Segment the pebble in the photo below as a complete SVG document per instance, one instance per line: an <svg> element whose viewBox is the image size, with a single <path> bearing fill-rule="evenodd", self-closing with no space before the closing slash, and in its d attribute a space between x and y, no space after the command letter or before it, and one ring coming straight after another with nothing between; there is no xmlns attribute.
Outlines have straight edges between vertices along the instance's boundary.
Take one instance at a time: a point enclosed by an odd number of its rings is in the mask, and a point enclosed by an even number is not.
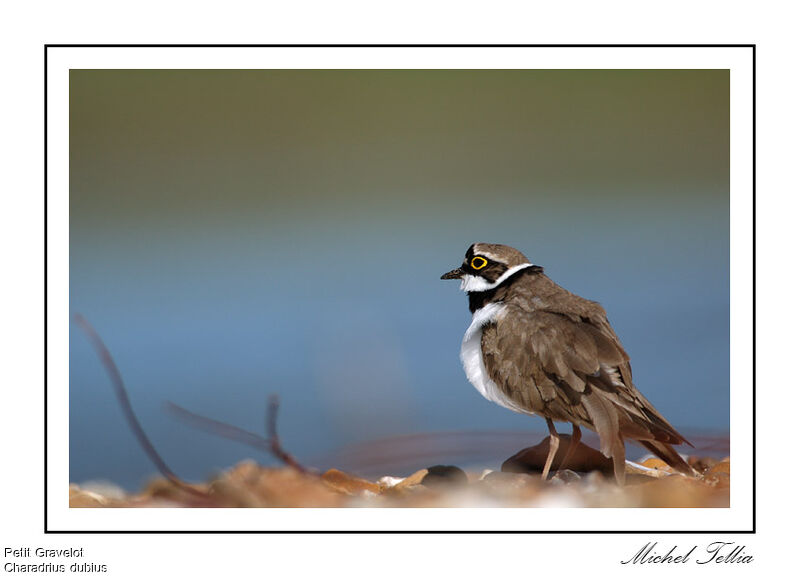
<svg viewBox="0 0 800 578"><path fill-rule="evenodd" d="M571 470L563 469L556 472L549 480L550 483L557 484L570 484L580 482L582 478L579 474Z"/></svg>
<svg viewBox="0 0 800 578"><path fill-rule="evenodd" d="M658 458L649 458L640 463L642 466L650 469L664 471L673 471L667 463L662 460Z"/></svg>
<svg viewBox="0 0 800 578"><path fill-rule="evenodd" d="M405 478L388 476L383 476L377 482L381 487L386 488L390 488L395 486Z"/></svg>
<svg viewBox="0 0 800 578"><path fill-rule="evenodd" d="M479 483L489 488L506 492L510 490L518 490L530 486L540 486L544 484L538 477L527 474L507 472L500 472L494 471L485 475Z"/></svg>
<svg viewBox="0 0 800 578"><path fill-rule="evenodd" d="M428 472L420 482L423 486L431 488L440 488L450 486L465 486L468 482L468 478L465 472L461 469L455 466L448 466L438 465L427 468Z"/></svg>
<svg viewBox="0 0 800 578"><path fill-rule="evenodd" d="M109 504L109 500L100 494L84 490L75 484L70 484L69 489L69 507L101 507Z"/></svg>
<svg viewBox="0 0 800 578"><path fill-rule="evenodd" d="M382 491L382 487L378 484L356 477L350 475L335 469L331 469L322 474L322 481L329 487L336 491L350 495L359 495L365 491L377 494Z"/></svg>
<svg viewBox="0 0 800 578"><path fill-rule="evenodd" d="M420 485L428 473L428 469L423 469L415 472L398 483L391 489L401 490L407 488Z"/></svg>

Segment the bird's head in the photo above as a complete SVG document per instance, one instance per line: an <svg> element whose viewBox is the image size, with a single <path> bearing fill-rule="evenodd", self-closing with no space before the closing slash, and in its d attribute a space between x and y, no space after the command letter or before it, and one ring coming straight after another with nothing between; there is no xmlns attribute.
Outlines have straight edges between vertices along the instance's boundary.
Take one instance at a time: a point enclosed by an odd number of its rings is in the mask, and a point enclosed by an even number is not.
<svg viewBox="0 0 800 578"><path fill-rule="evenodd" d="M461 279L461 289L466 292L479 292L494 289L518 271L533 266L521 252L511 247L500 244L476 243L470 246L460 267L442 275L440 279Z"/></svg>

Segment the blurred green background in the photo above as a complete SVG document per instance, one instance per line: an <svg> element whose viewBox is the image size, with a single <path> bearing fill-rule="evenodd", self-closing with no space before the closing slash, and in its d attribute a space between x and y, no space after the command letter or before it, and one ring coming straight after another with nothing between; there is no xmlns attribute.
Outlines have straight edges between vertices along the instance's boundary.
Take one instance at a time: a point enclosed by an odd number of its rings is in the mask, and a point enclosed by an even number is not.
<svg viewBox="0 0 800 578"><path fill-rule="evenodd" d="M679 430L727 432L729 425L729 78L728 70L72 70L70 74L70 307L94 323L115 355L143 424L174 470L193 480L254 454L254 450L190 429L163 411L165 400L255 431L263 431L263 407L269 391L282 395L281 432L288 450L321 467L338 447L388 436L444 430L529 430L532 444L545 434L543 420L517 415L484 400L465 379L457 355L470 315L457 283L440 281L438 276L459 264L468 246L475 241L506 243L521 250L561 285L603 304L632 359L636 385ZM70 479L77 482L101 478L136 488L153 470L127 430L99 362L77 327L70 328ZM419 465L412 459L387 475L430 464L420 447ZM496 467L508 456L500 451L489 465Z"/></svg>

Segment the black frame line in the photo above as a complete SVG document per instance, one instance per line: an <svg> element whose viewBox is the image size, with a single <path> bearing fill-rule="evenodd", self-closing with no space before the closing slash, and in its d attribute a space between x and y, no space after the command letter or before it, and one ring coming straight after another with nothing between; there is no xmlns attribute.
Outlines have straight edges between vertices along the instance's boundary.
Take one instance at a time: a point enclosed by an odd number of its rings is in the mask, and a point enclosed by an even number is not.
<svg viewBox="0 0 800 578"><path fill-rule="evenodd" d="M588 534L756 534L756 297L756 44L44 44L44 399L44 534L51 534ZM48 375L47 358L48 352L47 311L48 263L47 259L48 139L48 48L748 48L752 50L752 193L753 304L753 416L752 528L748 530L52 530L48 528L48 455L47 442L48 436L47 379Z"/></svg>
<svg viewBox="0 0 800 578"><path fill-rule="evenodd" d="M56 48L652 48L755 48L755 44L44 44L45 48L51 47Z"/></svg>
<svg viewBox="0 0 800 578"><path fill-rule="evenodd" d="M44 174L44 293L43 299L44 303L44 411L44 486L43 490L44 496L44 532L48 534L47 517L48 501L47 497L48 485L48 455L47 448L48 430L47 381L48 373L47 369L48 349L47 315L48 275L47 259L48 209L47 203L48 195L48 140L47 136L48 118L48 84L47 45L45 45L44 54L44 136L43 152Z"/></svg>

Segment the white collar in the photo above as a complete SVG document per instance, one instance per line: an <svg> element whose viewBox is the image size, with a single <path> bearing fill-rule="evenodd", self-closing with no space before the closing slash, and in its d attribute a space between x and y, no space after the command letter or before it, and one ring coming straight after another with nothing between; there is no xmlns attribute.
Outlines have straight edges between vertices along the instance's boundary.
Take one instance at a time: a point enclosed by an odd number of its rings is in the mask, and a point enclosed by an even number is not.
<svg viewBox="0 0 800 578"><path fill-rule="evenodd" d="M519 271L534 266L530 263L524 263L510 268L505 272L495 281L491 283L479 276L466 274L462 279L460 289L465 292L481 292L491 290L497 287L513 275Z"/></svg>

